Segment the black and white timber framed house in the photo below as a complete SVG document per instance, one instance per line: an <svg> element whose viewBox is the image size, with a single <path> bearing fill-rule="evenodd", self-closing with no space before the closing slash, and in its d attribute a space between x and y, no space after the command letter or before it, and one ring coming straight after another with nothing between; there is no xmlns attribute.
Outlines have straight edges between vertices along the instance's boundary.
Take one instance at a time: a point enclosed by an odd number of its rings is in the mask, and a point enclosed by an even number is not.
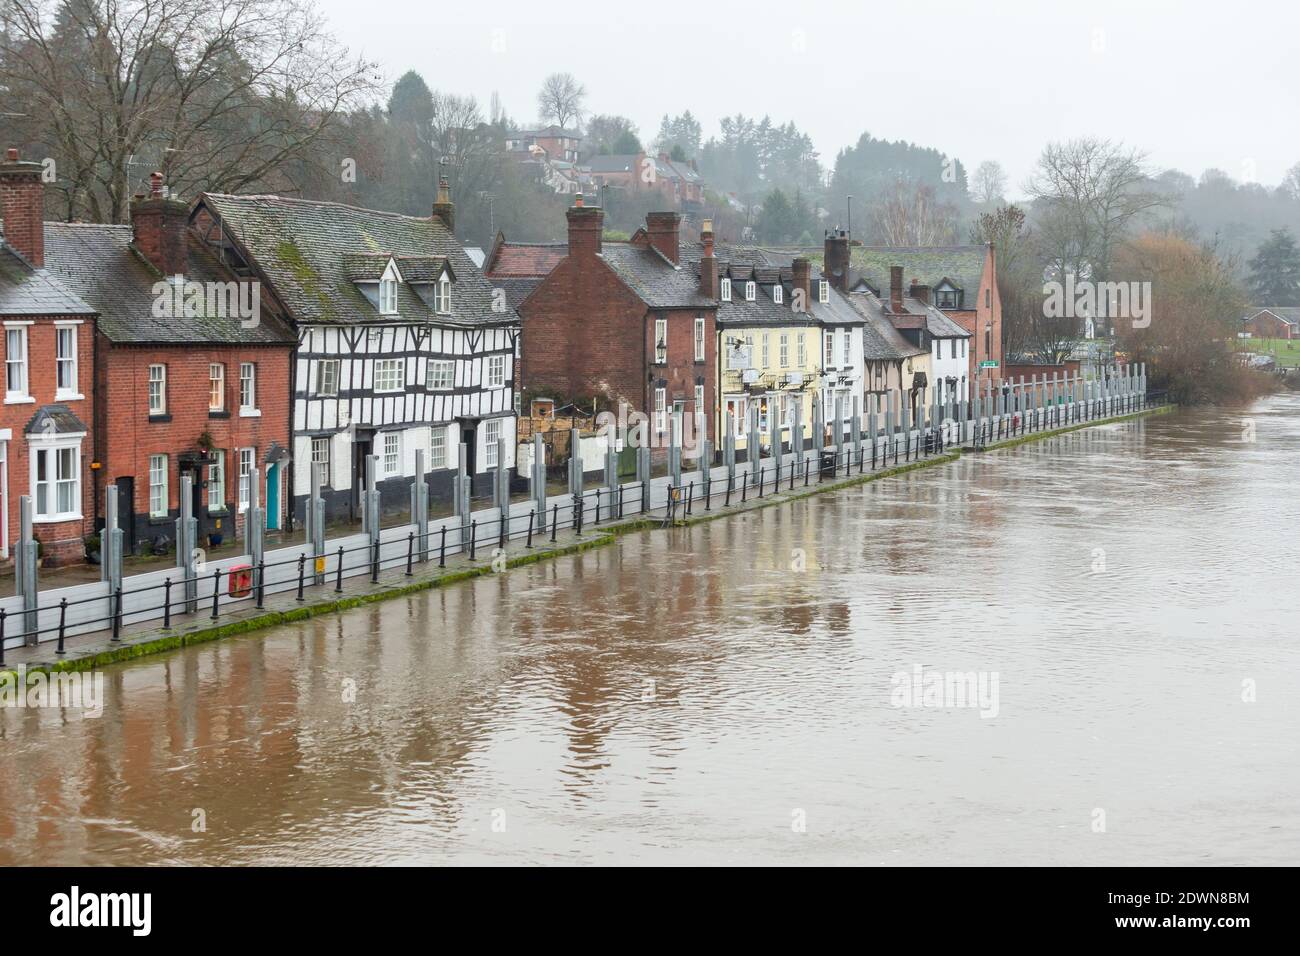
<svg viewBox="0 0 1300 956"><path fill-rule="evenodd" d="M407 508L417 449L424 451L434 498L450 498L462 443L475 496L489 493L499 454L498 439L505 439L505 467L513 470L516 450L515 355L520 327L518 315L484 277L453 234L453 208L444 178L429 219L331 203L270 196L202 195L195 205L190 224L235 274L261 280L263 304L293 322L298 342L288 390L293 404L292 497L295 517L301 521L310 489L310 463L324 464L327 478L324 494L328 519L360 518L367 455L379 456L376 478L384 511Z"/></svg>

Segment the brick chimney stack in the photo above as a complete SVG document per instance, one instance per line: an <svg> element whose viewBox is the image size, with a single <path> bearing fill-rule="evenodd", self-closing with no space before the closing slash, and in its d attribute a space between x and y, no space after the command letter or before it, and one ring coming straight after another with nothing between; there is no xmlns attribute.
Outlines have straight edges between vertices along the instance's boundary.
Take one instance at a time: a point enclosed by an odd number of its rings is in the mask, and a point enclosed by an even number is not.
<svg viewBox="0 0 1300 956"><path fill-rule="evenodd" d="M826 232L824 243L824 270L826 278L833 287L843 293L848 293L848 278L850 267L849 238L845 230L836 229Z"/></svg>
<svg viewBox="0 0 1300 956"><path fill-rule="evenodd" d="M890 266L890 310L896 314L903 314L905 310L903 304L903 266Z"/></svg>
<svg viewBox="0 0 1300 956"><path fill-rule="evenodd" d="M569 255L576 258L594 256L600 253L603 228L603 208L585 206L583 197L580 193L576 195L574 205L567 210Z"/></svg>
<svg viewBox="0 0 1300 956"><path fill-rule="evenodd" d="M133 231L133 242L138 251L158 270L169 276L186 273L188 208L184 202L163 197L163 174L154 171L150 178L150 192L148 197L135 197L130 208Z"/></svg>
<svg viewBox="0 0 1300 956"><path fill-rule="evenodd" d="M35 268L44 268L44 233L42 164L20 161L19 150L10 147L0 165L0 216L4 220L4 242L20 254Z"/></svg>
<svg viewBox="0 0 1300 956"><path fill-rule="evenodd" d="M930 286L920 283L918 279L912 278L908 295L928 305L930 302Z"/></svg>
<svg viewBox="0 0 1300 956"><path fill-rule="evenodd" d="M647 234L649 244L675 265L679 263L679 231L681 216L675 212L651 212L646 214Z"/></svg>
<svg viewBox="0 0 1300 956"><path fill-rule="evenodd" d="M802 291L802 303L810 312L812 303L811 292L811 282L810 278L811 272L810 261L805 258L794 258L792 265L793 278L792 283L796 296Z"/></svg>
<svg viewBox="0 0 1300 956"><path fill-rule="evenodd" d="M441 220L448 230L454 232L454 204L451 197L449 181L445 175L439 175L436 197L432 207L432 217Z"/></svg>
<svg viewBox="0 0 1300 956"><path fill-rule="evenodd" d="M701 242L703 246L703 254L700 265L700 291L702 295L712 299L717 299L719 295L719 277L717 260L714 255L714 242L713 225L711 219L705 219L702 224L701 235Z"/></svg>

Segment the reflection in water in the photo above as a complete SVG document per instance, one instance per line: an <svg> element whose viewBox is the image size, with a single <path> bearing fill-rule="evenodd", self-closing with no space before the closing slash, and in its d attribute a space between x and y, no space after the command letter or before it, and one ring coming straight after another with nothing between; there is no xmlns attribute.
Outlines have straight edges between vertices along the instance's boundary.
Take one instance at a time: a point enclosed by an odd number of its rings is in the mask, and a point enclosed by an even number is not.
<svg viewBox="0 0 1300 956"><path fill-rule="evenodd" d="M396 601L106 670L106 712L95 721L56 711L0 713L0 863L312 863L479 862L1250 863L1294 861L1300 784L1295 549L1300 471L1300 398L1284 395L1242 412L1200 411L1087 431L692 528L630 536L614 546ZM986 721L971 709L894 709L889 678L916 666L1000 674L1000 716ZM1257 441L1242 443L1243 413L1255 420ZM1093 833L1094 810L1105 810L1106 833ZM1243 703L1243 681L1254 681L1258 700Z"/></svg>

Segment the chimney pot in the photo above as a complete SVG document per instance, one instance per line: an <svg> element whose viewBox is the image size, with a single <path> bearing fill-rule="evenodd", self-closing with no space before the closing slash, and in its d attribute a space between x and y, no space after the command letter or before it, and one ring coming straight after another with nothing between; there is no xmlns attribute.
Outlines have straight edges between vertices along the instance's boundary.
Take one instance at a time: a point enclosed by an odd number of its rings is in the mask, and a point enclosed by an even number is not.
<svg viewBox="0 0 1300 956"><path fill-rule="evenodd" d="M896 314L902 314L906 311L903 306L903 266L890 266L890 310Z"/></svg>
<svg viewBox="0 0 1300 956"><path fill-rule="evenodd" d="M18 149L10 147L6 151L6 160L9 162L18 162L20 155Z"/></svg>
<svg viewBox="0 0 1300 956"><path fill-rule="evenodd" d="M850 264L848 241L842 230L835 229L827 233L824 242L824 271L827 281L840 292L847 293Z"/></svg>
<svg viewBox="0 0 1300 956"><path fill-rule="evenodd" d="M651 212L646 215L646 231L649 244L674 264L679 263L679 231L681 216L675 212Z"/></svg>
<svg viewBox="0 0 1300 956"><path fill-rule="evenodd" d="M792 260L792 284L796 292L802 292L804 306L810 310L812 302L811 296L810 261L803 257Z"/></svg>

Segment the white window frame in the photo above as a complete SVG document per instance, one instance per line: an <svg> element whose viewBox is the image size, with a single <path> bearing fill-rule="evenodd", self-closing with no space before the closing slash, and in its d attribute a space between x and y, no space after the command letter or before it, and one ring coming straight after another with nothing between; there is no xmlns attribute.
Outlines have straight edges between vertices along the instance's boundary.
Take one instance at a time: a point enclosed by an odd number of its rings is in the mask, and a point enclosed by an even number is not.
<svg viewBox="0 0 1300 956"><path fill-rule="evenodd" d="M761 338L761 360L760 367L765 370L770 367L769 333L763 332Z"/></svg>
<svg viewBox="0 0 1300 956"><path fill-rule="evenodd" d="M778 283L773 286L773 302L776 304L783 304L784 290L782 285Z"/></svg>
<svg viewBox="0 0 1300 956"><path fill-rule="evenodd" d="M238 461L237 510L241 513L251 508L251 485L252 471L255 467L255 449L250 447L238 449Z"/></svg>
<svg viewBox="0 0 1300 956"><path fill-rule="evenodd" d="M667 318L657 318L655 321L655 339L654 343L656 364L666 364L667 356Z"/></svg>
<svg viewBox="0 0 1300 956"><path fill-rule="evenodd" d="M40 438L30 446L30 486L33 498L33 522L42 524L82 519L81 444L84 433L74 433ZM58 510L59 493L62 486L70 486L70 510ZM43 456L47 466L45 480L37 480ZM65 453L70 457L70 474L65 474L62 465ZM41 511L42 494L48 509Z"/></svg>
<svg viewBox="0 0 1300 956"><path fill-rule="evenodd" d="M395 430L382 432L381 457L382 472L385 479L399 476L402 471L402 453L401 432Z"/></svg>
<svg viewBox="0 0 1300 956"><path fill-rule="evenodd" d="M506 355L488 355L488 369L486 387L491 388L499 388L504 387L505 383Z"/></svg>
<svg viewBox="0 0 1300 956"><path fill-rule="evenodd" d="M807 366L807 352L805 333L801 332L797 334L797 365L802 368Z"/></svg>
<svg viewBox="0 0 1300 956"><path fill-rule="evenodd" d="M502 432L502 418L485 419L483 432L484 442L484 457L485 467L494 468L498 467L498 445Z"/></svg>
<svg viewBox="0 0 1300 956"><path fill-rule="evenodd" d="M435 289L435 312L439 314L451 314L451 280L444 274L439 280Z"/></svg>
<svg viewBox="0 0 1300 956"><path fill-rule="evenodd" d="M165 454L150 454L149 459L149 517L154 518L166 518L169 513L169 456Z"/></svg>
<svg viewBox="0 0 1300 956"><path fill-rule="evenodd" d="M829 302L830 294L829 296L830 285L828 281L823 279L818 282L818 290L819 302L824 304Z"/></svg>
<svg viewBox="0 0 1300 956"><path fill-rule="evenodd" d="M225 508L224 496L225 492L225 450L214 449L211 453L214 461L208 465L207 488L207 507L209 512L221 510Z"/></svg>
<svg viewBox="0 0 1300 956"><path fill-rule="evenodd" d="M316 367L316 395L323 397L336 397L339 393L340 360L335 358L317 360ZM326 374L327 370L332 370L331 374Z"/></svg>
<svg viewBox="0 0 1300 956"><path fill-rule="evenodd" d="M732 280L728 277L723 277L720 281L720 300L730 302L732 299Z"/></svg>
<svg viewBox="0 0 1300 956"><path fill-rule="evenodd" d="M209 363L209 411L223 411L225 407L224 401L225 395L225 363Z"/></svg>
<svg viewBox="0 0 1300 956"><path fill-rule="evenodd" d="M56 367L56 400L83 399L78 388L78 331L75 324L63 323L55 323L56 349L55 363ZM69 347L69 354L62 353L65 336Z"/></svg>
<svg viewBox="0 0 1300 956"><path fill-rule="evenodd" d="M379 313L385 315L397 315L397 279L386 276L379 280Z"/></svg>
<svg viewBox="0 0 1300 956"><path fill-rule="evenodd" d="M148 400L148 413L152 416L167 414L167 365L155 363L148 366L147 392Z"/></svg>
<svg viewBox="0 0 1300 956"><path fill-rule="evenodd" d="M240 406L240 414L246 416L258 413L256 391L256 363L248 362L240 362L239 400Z"/></svg>
<svg viewBox="0 0 1300 956"><path fill-rule="evenodd" d="M848 367L851 363L851 354L852 350L851 343L851 332L848 328L841 329L841 366Z"/></svg>
<svg viewBox="0 0 1300 956"><path fill-rule="evenodd" d="M697 415L703 415L708 412L705 406L704 385L698 383L695 387L695 406L694 410Z"/></svg>
<svg viewBox="0 0 1300 956"><path fill-rule="evenodd" d="M455 370L455 360L443 359L432 359L427 359L426 370L426 391L448 391L454 388ZM442 372L446 373L444 378Z"/></svg>
<svg viewBox="0 0 1300 956"><path fill-rule="evenodd" d="M655 391L654 404L655 427L657 432L661 433L665 432L667 423L666 418L667 413L666 408L666 387L656 387Z"/></svg>
<svg viewBox="0 0 1300 956"><path fill-rule="evenodd" d="M834 365L834 334L831 330L824 333L824 353L823 357L824 365L824 370L829 371Z"/></svg>
<svg viewBox="0 0 1300 956"><path fill-rule="evenodd" d="M28 358L28 337L26 324L6 324L6 402L26 402L32 400L29 393L30 385Z"/></svg>
<svg viewBox="0 0 1300 956"><path fill-rule="evenodd" d="M788 333L781 332L778 337L778 361L781 368L789 368L789 337Z"/></svg>
<svg viewBox="0 0 1300 956"><path fill-rule="evenodd" d="M695 318L694 331L694 342L695 362L701 362L705 361L705 351L706 345L705 332L706 330L705 319L702 315Z"/></svg>
<svg viewBox="0 0 1300 956"><path fill-rule="evenodd" d="M447 451L448 447L448 427L443 425L438 425L430 427L429 444L429 469L445 469L448 465Z"/></svg>
<svg viewBox="0 0 1300 956"><path fill-rule="evenodd" d="M332 487L332 438L328 436L316 436L311 438L310 455L311 470L309 478L314 481L317 465L324 465L324 485Z"/></svg>
<svg viewBox="0 0 1300 956"><path fill-rule="evenodd" d="M395 359L376 359L374 363L374 392L379 393L389 394L403 391L405 384L405 359L397 358ZM390 371L393 377L390 383Z"/></svg>
<svg viewBox="0 0 1300 956"><path fill-rule="evenodd" d="M757 287L754 281L750 280L745 282L745 300L751 302L756 301L756 297Z"/></svg>

